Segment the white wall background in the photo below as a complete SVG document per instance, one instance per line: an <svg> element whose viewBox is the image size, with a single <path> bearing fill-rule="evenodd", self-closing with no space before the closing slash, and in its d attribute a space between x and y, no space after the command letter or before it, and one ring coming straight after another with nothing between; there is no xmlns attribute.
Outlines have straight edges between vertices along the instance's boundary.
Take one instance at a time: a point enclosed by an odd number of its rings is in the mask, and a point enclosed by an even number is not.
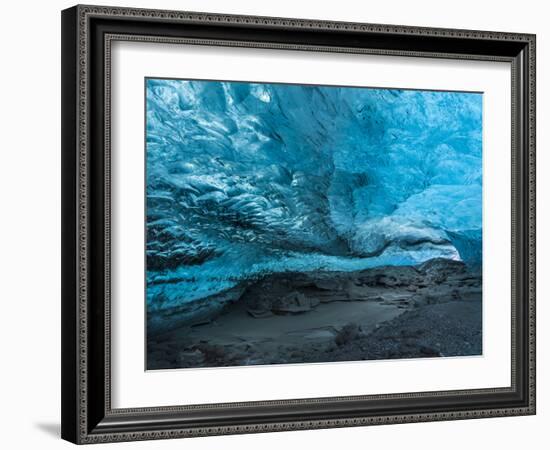
<svg viewBox="0 0 550 450"><path fill-rule="evenodd" d="M46 2L31 1L11 2L2 5L0 90L1 158L0 174L1 226L0 375L0 445L4 448L69 448L70 444L59 439L60 366L60 10L73 5L71 1L54 0ZM550 39L545 2L533 0L513 1L505 0L495 1L463 0L459 2L388 0L374 2L277 0L262 2L251 0L134 0L120 1L112 0L105 3L112 5L340 20L537 33L538 37L538 196L538 277L538 416L532 417L490 419L465 421L205 438L200 439L116 444L120 448L176 448L203 449L220 448L237 449L317 447L321 449L354 447L424 449L496 448L500 450L528 446L541 449L547 438L545 425L550 424L550 390L547 385L550 335L548 297L549 285L545 278L550 268L545 253L550 250L548 234L550 216L543 194L550 190L550 177L544 175L550 165L546 148L550 145L547 123L550 119L550 92L546 81L550 76L548 51Z"/></svg>

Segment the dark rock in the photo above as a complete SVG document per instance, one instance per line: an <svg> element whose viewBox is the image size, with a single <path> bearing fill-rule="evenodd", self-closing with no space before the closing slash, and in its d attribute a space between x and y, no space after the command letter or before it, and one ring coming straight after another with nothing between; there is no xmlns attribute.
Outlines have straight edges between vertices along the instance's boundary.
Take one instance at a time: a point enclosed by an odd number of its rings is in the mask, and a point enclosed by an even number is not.
<svg viewBox="0 0 550 450"><path fill-rule="evenodd" d="M437 357L435 356L440 356L440 352L436 349L424 345L420 345L418 348L419 352L424 355L428 356L432 356Z"/></svg>
<svg viewBox="0 0 550 450"><path fill-rule="evenodd" d="M274 301L272 306L272 310L275 314L296 313L301 313L309 311L319 303L317 300L306 297L304 294L294 291Z"/></svg>
<svg viewBox="0 0 550 450"><path fill-rule="evenodd" d="M339 346L341 346L349 343L363 335L363 332L359 324L354 323L349 323L342 328L335 337L335 343Z"/></svg>
<svg viewBox="0 0 550 450"><path fill-rule="evenodd" d="M450 275L463 274L466 272L466 266L463 262L440 258L435 258L420 265L418 269L423 275L427 276L429 282L435 283L439 284L446 280Z"/></svg>
<svg viewBox="0 0 550 450"><path fill-rule="evenodd" d="M247 311L252 317L257 318L264 318L268 317L273 316L273 312L270 310L257 310L249 308L247 308Z"/></svg>
<svg viewBox="0 0 550 450"><path fill-rule="evenodd" d="M215 345L207 343L202 343L197 346L197 348L202 354L205 361L209 363L214 363L219 361L223 361L226 354L224 347L220 345Z"/></svg>
<svg viewBox="0 0 550 450"><path fill-rule="evenodd" d="M200 367L204 363L205 359L205 355L198 349L194 349L196 350L192 350L184 351L179 353L179 360L178 362L181 367Z"/></svg>

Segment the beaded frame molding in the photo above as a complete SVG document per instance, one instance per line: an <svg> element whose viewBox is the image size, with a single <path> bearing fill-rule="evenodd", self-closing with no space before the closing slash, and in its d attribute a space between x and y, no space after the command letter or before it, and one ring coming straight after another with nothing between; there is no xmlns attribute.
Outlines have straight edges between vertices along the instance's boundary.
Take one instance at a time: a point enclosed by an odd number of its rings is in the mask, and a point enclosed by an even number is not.
<svg viewBox="0 0 550 450"><path fill-rule="evenodd" d="M77 444L276 431L535 414L535 35L341 22L78 5L62 12L62 437ZM511 387L500 388L235 403L123 409L111 408L110 298L110 85L111 43L116 40L260 48L420 57L504 61L511 64L512 230L512 337L510 350L512 357Z"/></svg>

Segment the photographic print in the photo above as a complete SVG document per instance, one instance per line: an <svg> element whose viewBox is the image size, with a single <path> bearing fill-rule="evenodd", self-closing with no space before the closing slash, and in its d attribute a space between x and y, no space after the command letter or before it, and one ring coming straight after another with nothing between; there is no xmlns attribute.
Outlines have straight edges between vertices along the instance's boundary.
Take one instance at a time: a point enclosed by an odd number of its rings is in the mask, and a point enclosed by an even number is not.
<svg viewBox="0 0 550 450"><path fill-rule="evenodd" d="M169 369L467 356L482 355L482 93L233 81L145 78L146 207L146 370Z"/></svg>

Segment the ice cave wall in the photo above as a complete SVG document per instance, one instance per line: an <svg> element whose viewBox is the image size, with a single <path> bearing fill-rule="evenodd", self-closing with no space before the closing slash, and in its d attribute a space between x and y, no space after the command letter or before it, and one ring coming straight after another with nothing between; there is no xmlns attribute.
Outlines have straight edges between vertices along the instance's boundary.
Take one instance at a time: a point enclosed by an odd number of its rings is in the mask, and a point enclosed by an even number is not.
<svg viewBox="0 0 550 450"><path fill-rule="evenodd" d="M413 264L437 257L460 259L473 266L481 265L482 193L482 94L472 93L248 83L148 79L146 85L147 233L148 303L153 309L199 298L233 285L240 279L266 272L325 269L352 270L384 264Z"/></svg>

